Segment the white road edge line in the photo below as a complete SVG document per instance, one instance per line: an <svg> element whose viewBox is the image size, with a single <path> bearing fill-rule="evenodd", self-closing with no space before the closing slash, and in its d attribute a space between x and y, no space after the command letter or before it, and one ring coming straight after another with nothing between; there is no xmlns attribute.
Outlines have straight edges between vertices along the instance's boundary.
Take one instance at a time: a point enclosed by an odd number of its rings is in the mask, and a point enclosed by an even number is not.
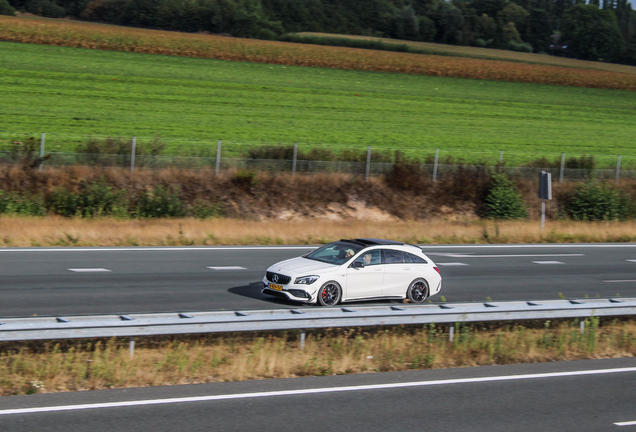
<svg viewBox="0 0 636 432"><path fill-rule="evenodd" d="M469 265L464 263L458 262L447 262L445 263L437 262L434 264L441 266L467 266Z"/></svg>
<svg viewBox="0 0 636 432"><path fill-rule="evenodd" d="M636 425L636 421L632 421L628 422L618 422L614 423L615 425L620 426L627 426Z"/></svg>
<svg viewBox="0 0 636 432"><path fill-rule="evenodd" d="M441 385L474 383L531 379L564 377L594 375L632 372L636 372L636 367L623 368L592 370L534 374L486 377L426 381L337 387L276 391L206 396L145 400L101 403L42 407L0 410L0 415L20 414L93 409L152 405L222 400L267 397L301 395L340 392L373 390Z"/></svg>
<svg viewBox="0 0 636 432"><path fill-rule="evenodd" d="M111 270L104 268L68 268L67 270L74 272L111 272Z"/></svg>

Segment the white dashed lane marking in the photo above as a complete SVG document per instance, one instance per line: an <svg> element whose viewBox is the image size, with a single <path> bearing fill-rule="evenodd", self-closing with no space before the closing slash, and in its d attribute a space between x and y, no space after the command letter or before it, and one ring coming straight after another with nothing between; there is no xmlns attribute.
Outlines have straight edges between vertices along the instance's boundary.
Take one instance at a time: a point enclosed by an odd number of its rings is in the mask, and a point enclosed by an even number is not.
<svg viewBox="0 0 636 432"><path fill-rule="evenodd" d="M111 270L103 268L70 268L66 270L68 270L74 272L81 272L79 273L86 272L111 272Z"/></svg>
<svg viewBox="0 0 636 432"><path fill-rule="evenodd" d="M614 283L631 282L636 282L636 280L604 280L603 282L610 283Z"/></svg>
<svg viewBox="0 0 636 432"><path fill-rule="evenodd" d="M636 259L629 259L625 261L632 262L636 262Z"/></svg>
<svg viewBox="0 0 636 432"><path fill-rule="evenodd" d="M443 263L437 262L436 265L443 266L467 266L469 265L464 263L458 262L451 262Z"/></svg>
<svg viewBox="0 0 636 432"><path fill-rule="evenodd" d="M628 422L618 422L614 423L615 425L620 426L632 426L636 425L636 421L632 421Z"/></svg>
<svg viewBox="0 0 636 432"><path fill-rule="evenodd" d="M543 265L557 265L564 264L563 262L557 261L532 261L533 263Z"/></svg>
<svg viewBox="0 0 636 432"><path fill-rule="evenodd" d="M211 266L206 267L213 270L246 270L246 268L238 266L219 266L217 267Z"/></svg>

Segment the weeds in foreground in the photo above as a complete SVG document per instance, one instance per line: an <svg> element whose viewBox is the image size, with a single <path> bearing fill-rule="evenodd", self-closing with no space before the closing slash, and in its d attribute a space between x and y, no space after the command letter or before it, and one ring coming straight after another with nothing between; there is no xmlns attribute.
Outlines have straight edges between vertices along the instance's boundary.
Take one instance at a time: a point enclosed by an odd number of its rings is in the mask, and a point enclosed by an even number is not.
<svg viewBox="0 0 636 432"><path fill-rule="evenodd" d="M457 324L454 341L449 342L447 326L399 327L371 329L332 329L308 332L304 350L300 350L298 331L259 334L151 337L138 340L134 357L130 358L127 339L91 340L19 344L15 343L0 343L0 395L11 395L50 392L247 380L258 379L440 368L598 358L629 357L636 355L636 322L589 318L586 323L585 331L581 334L578 321L547 322L528 325L487 325Z"/></svg>

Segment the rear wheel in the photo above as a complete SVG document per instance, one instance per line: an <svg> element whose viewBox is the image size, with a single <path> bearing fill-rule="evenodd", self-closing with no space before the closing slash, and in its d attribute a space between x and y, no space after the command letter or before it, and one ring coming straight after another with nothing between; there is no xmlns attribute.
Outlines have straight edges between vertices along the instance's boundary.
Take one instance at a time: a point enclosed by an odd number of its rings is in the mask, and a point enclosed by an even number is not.
<svg viewBox="0 0 636 432"><path fill-rule="evenodd" d="M340 301L342 297L342 291L340 286L335 282L328 282L322 286L318 292L317 300L320 305L325 306L333 306L337 305Z"/></svg>
<svg viewBox="0 0 636 432"><path fill-rule="evenodd" d="M417 279L411 283L407 291L407 298L413 303L422 303L428 298L429 292L429 288L425 280L421 279Z"/></svg>

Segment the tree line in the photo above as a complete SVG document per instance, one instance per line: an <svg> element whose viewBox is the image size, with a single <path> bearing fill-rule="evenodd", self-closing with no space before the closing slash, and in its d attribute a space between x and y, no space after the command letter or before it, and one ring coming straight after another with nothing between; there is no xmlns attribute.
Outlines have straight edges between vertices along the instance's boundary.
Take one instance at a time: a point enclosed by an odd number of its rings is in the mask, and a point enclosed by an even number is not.
<svg viewBox="0 0 636 432"><path fill-rule="evenodd" d="M0 0L0 14L12 15L17 10L51 18L70 17L82 20L140 27L191 32L206 32L243 37L275 40L293 32L318 32L381 37L543 53L582 59L636 65L636 13L627 0L333 0Z"/></svg>

